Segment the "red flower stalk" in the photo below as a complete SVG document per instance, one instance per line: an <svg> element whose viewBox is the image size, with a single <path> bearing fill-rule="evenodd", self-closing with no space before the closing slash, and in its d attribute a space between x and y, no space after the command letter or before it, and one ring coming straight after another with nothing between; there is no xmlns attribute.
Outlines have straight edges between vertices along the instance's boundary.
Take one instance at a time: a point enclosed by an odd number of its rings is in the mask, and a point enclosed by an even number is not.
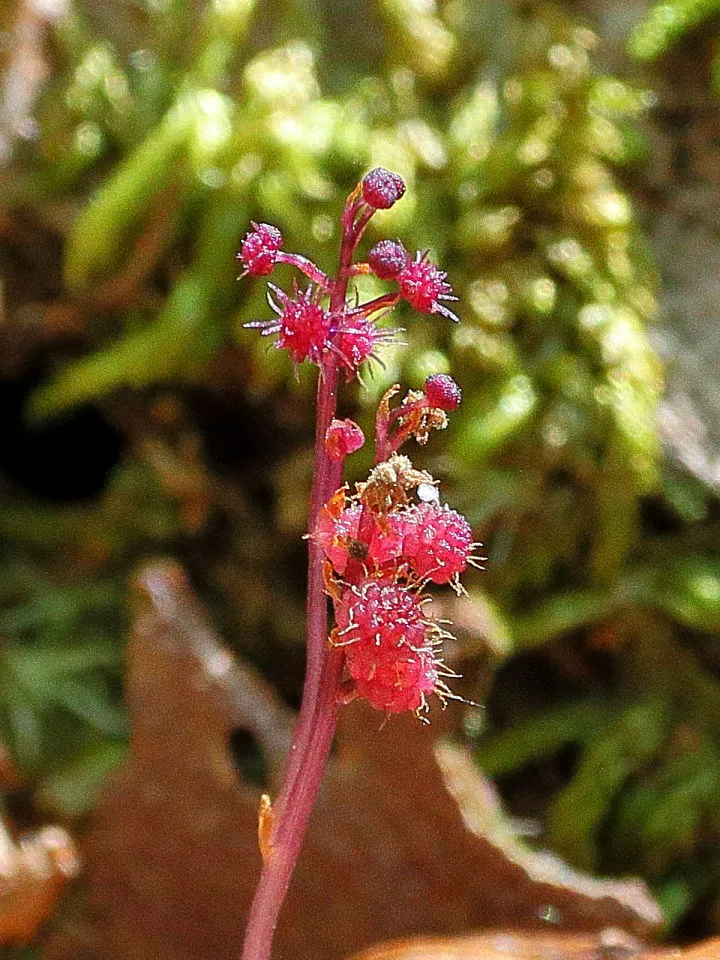
<svg viewBox="0 0 720 960"><path fill-rule="evenodd" d="M294 364L309 361L319 367L314 475L309 514L308 623L307 669L299 720L277 800L262 799L260 831L263 868L246 929L242 960L270 960L273 934L331 746L340 705L358 696L386 714L413 711L423 720L431 693L444 700L455 698L443 679L454 676L443 664L439 648L447 633L428 615L424 585L450 583L460 592L459 576L474 559L471 530L465 518L439 504L436 481L397 451L412 436L424 444L431 430L446 427L447 413L460 405L461 391L449 375L429 376L423 392L410 391L397 407L390 404L401 388L393 387L381 401L376 418L375 467L351 495L342 484L344 459L365 443L359 425L336 417L339 372L352 379L398 332L377 326L379 320L403 298L420 311L458 319L439 301L455 299L445 274L420 253L414 261L398 241L382 241L373 247L366 263L353 263L353 256L372 215L393 205L406 191L401 176L379 167L367 173L347 199L341 220L343 230L337 276L333 280L307 258L284 250L281 232L269 224L253 224L238 253L247 274L269 276L279 264L291 264L312 282L303 293L294 283L292 296L270 283L275 319L247 324L275 338L275 347L287 350ZM347 286L355 275L371 272L397 289L364 304L350 303ZM333 601L335 628L328 627L328 596Z"/></svg>

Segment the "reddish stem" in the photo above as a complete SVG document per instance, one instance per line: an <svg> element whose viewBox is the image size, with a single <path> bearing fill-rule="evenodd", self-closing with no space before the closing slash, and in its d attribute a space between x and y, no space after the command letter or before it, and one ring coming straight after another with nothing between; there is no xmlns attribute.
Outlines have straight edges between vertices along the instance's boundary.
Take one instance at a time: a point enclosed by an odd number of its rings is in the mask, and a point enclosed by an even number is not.
<svg viewBox="0 0 720 960"><path fill-rule="evenodd" d="M299 724L294 748L302 752L283 810L272 832L270 852L265 862L253 902L246 931L242 960L267 960L271 954L273 936L279 912L301 849L307 824L312 810L334 735L339 707L339 692L343 662L342 653L338 650L328 650L322 670L315 709L309 721L312 737L300 737L301 729Z"/></svg>
<svg viewBox="0 0 720 960"><path fill-rule="evenodd" d="M399 293L393 293L380 296L352 310L354 315L360 315L366 317L381 310L389 310L396 306L400 298Z"/></svg>
<svg viewBox="0 0 720 960"><path fill-rule="evenodd" d="M411 434L412 428L412 421L403 424L403 420L413 413L427 410L429 405L426 397L422 396L418 400L398 406L379 417L376 422L376 445L375 464L386 460L402 446ZM389 430L397 420L401 421L391 435Z"/></svg>
<svg viewBox="0 0 720 960"><path fill-rule="evenodd" d="M313 282L327 292L332 290L333 282L323 271L307 258L302 255L280 251L276 256L276 262L289 264L300 270L303 273Z"/></svg>
<svg viewBox="0 0 720 960"><path fill-rule="evenodd" d="M269 960L278 916L302 845L305 832L320 784L335 731L341 694L343 656L340 650L331 648L328 642L327 604L323 579L323 552L313 536L320 511L341 482L343 463L330 460L325 448L326 431L336 412L339 361L332 351L327 351L318 385L317 414L315 442L315 466L308 525L309 538L307 666L300 714L283 777L280 793L272 809L273 817L269 848L252 905L246 929L242 960ZM330 311L337 312L344 310L353 252L369 218L354 216L355 203L351 194L343 218L344 229L337 280L330 283Z"/></svg>

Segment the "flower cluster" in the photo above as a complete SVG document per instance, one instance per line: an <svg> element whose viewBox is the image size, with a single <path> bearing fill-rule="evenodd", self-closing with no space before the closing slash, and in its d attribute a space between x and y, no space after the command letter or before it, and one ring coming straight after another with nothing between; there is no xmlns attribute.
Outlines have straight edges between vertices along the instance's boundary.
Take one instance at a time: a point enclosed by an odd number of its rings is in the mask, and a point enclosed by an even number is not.
<svg viewBox="0 0 720 960"><path fill-rule="evenodd" d="M460 593L460 576L476 559L471 527L462 515L440 503L435 480L427 472L416 470L407 457L393 451L387 460L377 463L365 482L356 484L355 494L349 497L345 487L337 491L320 513L314 535L326 558L326 589L334 601L336 625L330 642L344 651L350 694L362 697L379 709L391 714L410 710L421 715L427 705L427 695L434 692L442 699L453 696L442 677L451 677L440 656L440 646L447 633L424 612L430 598L422 594L427 584L450 584ZM435 402L456 407L460 393L452 378L440 374L427 379L424 393L411 393L405 402L391 412L387 396L378 410L378 435L386 438L386 450L395 445L387 442L389 420L396 422L395 436L404 432L402 411L412 405L416 423L419 411L437 415L442 411L431 406Z"/></svg>
<svg viewBox="0 0 720 960"><path fill-rule="evenodd" d="M375 465L365 482L357 484L351 496L344 486L332 492L341 480L344 458L364 445L364 434L352 420L335 418L334 405L319 434L326 465L319 468L323 479L336 478L324 491L312 516L310 533L317 563L324 562L324 585L335 607L335 625L329 642L343 654L344 697L363 697L376 708L391 713L425 710L430 692L444 698L453 697L443 678L453 676L442 663L440 647L447 633L426 614L429 598L424 592L429 584L448 584L461 593L460 576L475 559L472 531L465 517L440 502L436 481L427 472L416 470L399 449L411 437L425 444L431 430L447 426L447 414L459 407L462 393L452 377L442 373L428 377L422 391L409 391L399 404L392 404L401 387L392 387L380 402L376 416ZM351 379L395 332L377 327L377 322L403 299L420 312L458 319L444 304L455 299L445 273L430 261L427 251L412 257L399 240L381 240L371 248L365 262L353 263L352 256L372 216L400 200L406 190L401 176L380 167L368 172L348 198L342 217L343 237L338 276L333 280L306 257L286 251L280 230L265 223L256 224L243 240L238 257L247 275L269 276L278 264L291 264L310 281L303 291L295 281L291 294L270 283L268 299L275 318L250 324L275 339L276 347L287 350L294 364L308 361L321 367L323 383L330 384L341 370ZM348 284L364 273L394 285L394 290L362 305L348 295Z"/></svg>
<svg viewBox="0 0 720 960"><path fill-rule="evenodd" d="M355 559L361 560L368 571L379 575L396 573L400 567L417 581L431 581L436 584L458 584L459 575L466 569L474 548L471 528L463 516L447 506L434 502L420 502L379 518L373 518L365 525L364 538L359 537L363 508L361 502L352 502L335 515L336 503L325 508L319 520L316 534L336 573L343 575L351 559L351 550ZM394 468L392 457L388 464L390 469Z"/></svg>
<svg viewBox="0 0 720 960"><path fill-rule="evenodd" d="M294 363L308 361L320 366L329 354L335 355L348 378L354 377L365 362L377 358L378 347L393 340L396 331L378 328L377 322L403 298L419 312L440 314L452 320L458 319L442 302L455 299L445 274L430 261L428 252L419 253L414 260L399 241L380 241L370 251L367 262L353 265L353 274L372 273L381 280L396 282L397 291L360 305L350 307L344 296L339 306L331 306L338 281L333 281L306 257L283 250L283 236L275 226L254 222L237 255L244 268L242 275L269 276L278 264L287 263L300 270L311 282L303 293L295 284L292 296L271 285L270 305L277 317L268 321L256 321L247 325L260 328L264 335L274 336L277 348L287 349ZM367 224L376 211L390 208L406 192L402 177L383 168L375 168L365 175L349 202L344 215L345 226L351 225L354 246L358 243Z"/></svg>
<svg viewBox="0 0 720 960"><path fill-rule="evenodd" d="M330 642L344 651L351 692L387 713L414 711L420 715L427 707L427 695L435 692L442 700L453 697L443 678L454 676L445 666L440 655L442 640L449 635L425 611L430 598L422 593L426 582L451 583L459 587L458 576L473 559L474 545L468 523L461 515L435 503L415 503L379 516L373 515L362 493L343 507L341 493L322 514L316 534L328 560L327 587L335 606L336 626ZM389 463L390 470L395 470L398 463Z"/></svg>

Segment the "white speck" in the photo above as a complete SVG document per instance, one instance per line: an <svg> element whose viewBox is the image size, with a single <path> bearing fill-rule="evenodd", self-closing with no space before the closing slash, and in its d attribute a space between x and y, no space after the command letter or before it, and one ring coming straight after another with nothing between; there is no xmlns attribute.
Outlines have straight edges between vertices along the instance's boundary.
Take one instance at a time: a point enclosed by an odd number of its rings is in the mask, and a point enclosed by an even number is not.
<svg viewBox="0 0 720 960"><path fill-rule="evenodd" d="M561 922L562 916L559 910L553 906L548 904L540 907L538 911L538 915L541 920L556 925Z"/></svg>
<svg viewBox="0 0 720 960"><path fill-rule="evenodd" d="M205 659L205 668L208 674L217 678L227 674L231 669L233 665L233 659L231 654L227 651L218 651Z"/></svg>
<svg viewBox="0 0 720 960"><path fill-rule="evenodd" d="M420 483L417 488L417 496L422 502L439 504L440 500L440 495L438 487L432 484L426 483Z"/></svg>

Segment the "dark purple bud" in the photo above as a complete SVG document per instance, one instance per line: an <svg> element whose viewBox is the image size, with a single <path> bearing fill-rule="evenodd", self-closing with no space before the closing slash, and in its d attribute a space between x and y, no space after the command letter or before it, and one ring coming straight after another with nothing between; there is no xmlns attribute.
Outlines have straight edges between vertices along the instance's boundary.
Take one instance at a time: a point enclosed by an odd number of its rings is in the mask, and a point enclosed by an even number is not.
<svg viewBox="0 0 720 960"><path fill-rule="evenodd" d="M377 167L368 172L362 179L362 190L363 198L367 204L375 209L388 209L404 195L407 186L399 175L381 167Z"/></svg>
<svg viewBox="0 0 720 960"><path fill-rule="evenodd" d="M461 389L452 377L446 374L435 374L427 378L424 389L425 395L430 406L445 411L453 411L459 407L462 397Z"/></svg>
<svg viewBox="0 0 720 960"><path fill-rule="evenodd" d="M374 245L368 254L368 262L373 273L380 279L389 280L396 278L405 268L409 259L409 255L403 245L397 241L383 240Z"/></svg>

